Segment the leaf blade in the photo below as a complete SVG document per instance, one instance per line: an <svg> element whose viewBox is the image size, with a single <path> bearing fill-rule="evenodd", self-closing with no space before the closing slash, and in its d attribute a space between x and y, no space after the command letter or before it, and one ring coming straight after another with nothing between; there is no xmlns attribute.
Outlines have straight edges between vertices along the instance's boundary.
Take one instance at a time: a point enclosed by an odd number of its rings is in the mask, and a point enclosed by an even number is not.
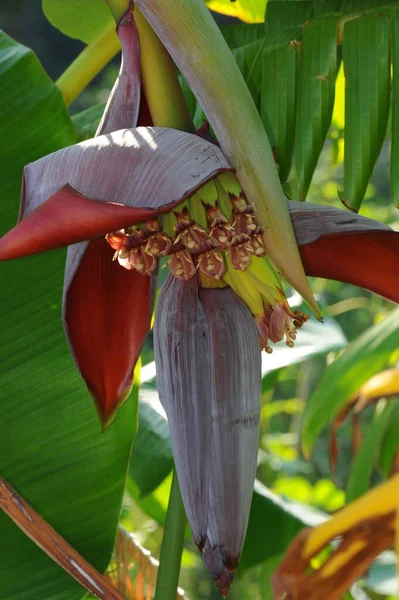
<svg viewBox="0 0 399 600"><path fill-rule="evenodd" d="M389 17L383 14L352 20L346 23L344 31L343 52L345 79L345 135L344 172L344 190L340 196L345 205L355 212L359 210L376 161L380 152L386 131L389 105L390 85L389 32Z"/></svg>

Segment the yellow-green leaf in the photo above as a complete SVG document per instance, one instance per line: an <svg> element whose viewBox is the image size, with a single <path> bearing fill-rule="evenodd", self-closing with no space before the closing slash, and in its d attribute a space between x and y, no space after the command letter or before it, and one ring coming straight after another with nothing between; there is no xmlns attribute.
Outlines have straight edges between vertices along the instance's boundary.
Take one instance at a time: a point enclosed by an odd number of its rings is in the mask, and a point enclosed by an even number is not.
<svg viewBox="0 0 399 600"><path fill-rule="evenodd" d="M210 9L220 13L238 18L247 23L259 23L264 21L267 2L267 0L207 0L206 4Z"/></svg>

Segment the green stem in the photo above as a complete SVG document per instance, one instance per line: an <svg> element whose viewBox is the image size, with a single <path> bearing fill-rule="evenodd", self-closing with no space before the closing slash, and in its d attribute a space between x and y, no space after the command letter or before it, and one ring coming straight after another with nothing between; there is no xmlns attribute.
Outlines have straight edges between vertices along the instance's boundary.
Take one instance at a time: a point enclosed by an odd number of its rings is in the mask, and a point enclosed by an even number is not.
<svg viewBox="0 0 399 600"><path fill-rule="evenodd" d="M71 104L74 100L90 82L110 61L120 50L120 43L115 31L115 25L112 21L96 39L91 42L72 63L60 77L56 83L62 94L66 105Z"/></svg>
<svg viewBox="0 0 399 600"><path fill-rule="evenodd" d="M168 506L164 528L164 532L160 556L160 563L157 580L157 585L154 600L176 600L178 583L185 532L186 524L186 517L176 473L174 470Z"/></svg>
<svg viewBox="0 0 399 600"><path fill-rule="evenodd" d="M174 64L165 48L136 5L133 12L136 26L138 31L140 46L140 58L142 82L145 95L154 125L161 127L166 127L191 132L195 131L192 121L177 75Z"/></svg>
<svg viewBox="0 0 399 600"><path fill-rule="evenodd" d="M118 25L125 14L128 10L131 3L131 0L106 0L106 4L107 4L114 18L116 24Z"/></svg>

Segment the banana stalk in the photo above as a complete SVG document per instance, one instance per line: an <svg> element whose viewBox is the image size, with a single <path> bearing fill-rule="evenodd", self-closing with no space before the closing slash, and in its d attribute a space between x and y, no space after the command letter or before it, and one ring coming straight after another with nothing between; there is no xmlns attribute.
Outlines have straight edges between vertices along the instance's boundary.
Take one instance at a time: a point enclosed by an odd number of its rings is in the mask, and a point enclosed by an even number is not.
<svg viewBox="0 0 399 600"><path fill-rule="evenodd" d="M271 258L285 279L291 283L306 300L319 319L321 314L310 288L304 272L288 212L287 203L279 181L269 142L253 100L236 63L221 33L201 0L170 0L166 3L162 0L137 0L138 6L169 52L189 84L205 112L223 150L236 172L249 201L256 206L258 222L265 227L264 240Z"/></svg>

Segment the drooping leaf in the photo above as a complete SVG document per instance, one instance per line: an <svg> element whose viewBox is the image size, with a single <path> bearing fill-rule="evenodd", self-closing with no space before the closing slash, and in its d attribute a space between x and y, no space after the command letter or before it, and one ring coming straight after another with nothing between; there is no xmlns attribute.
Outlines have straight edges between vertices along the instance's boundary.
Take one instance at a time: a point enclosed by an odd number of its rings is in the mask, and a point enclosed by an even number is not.
<svg viewBox="0 0 399 600"><path fill-rule="evenodd" d="M79 0L42 0L42 8L45 15L52 25L53 25L66 35L70 37L79 39L87 44L91 42L103 32L106 28L115 27L112 14L104 1L100 0L85 0L83 3Z"/></svg>
<svg viewBox="0 0 399 600"><path fill-rule="evenodd" d="M390 19L386 14L375 14L367 17L348 21L344 29L343 52L345 79L345 143L344 166L344 190L340 195L341 199L351 210L358 211L362 201L376 161L380 152L385 135L387 125L390 89L390 62L389 53Z"/></svg>
<svg viewBox="0 0 399 600"><path fill-rule="evenodd" d="M336 32L337 18L327 18L325 19L315 20L304 26L302 48L299 92L296 115L295 147L296 169L301 199L305 199L320 154L331 122L334 103L335 83L337 68Z"/></svg>
<svg viewBox="0 0 399 600"><path fill-rule="evenodd" d="M397 495L399 484L398 476L394 476L390 481L377 487L340 510L331 518L312 529L308 528L300 532L290 546L284 558L273 575L272 583L275 596L279 598L288 597L306 598L310 600L317 600L322 597L331 600L341 600L346 591L368 568L374 559L383 551L391 547L395 538L395 520L397 508ZM320 560L318 556L335 537L340 539L328 554L327 561L321 558L322 564L316 569L310 568L312 559Z"/></svg>
<svg viewBox="0 0 399 600"><path fill-rule="evenodd" d="M350 397L358 390L365 381L384 367L392 354L397 349L399 322L399 309L395 309L388 317L368 330L348 346L345 350L326 370L319 384L314 391L306 407L304 414L302 436L302 445L305 453L309 454L316 438L324 426L335 417L346 401Z"/></svg>
<svg viewBox="0 0 399 600"><path fill-rule="evenodd" d="M111 553L120 507L131 444L135 429L135 405L133 396L126 404L110 430L102 434L90 399L71 360L62 330L61 319L61 298L65 252L56 252L48 255L0 265L0 326L2 333L0 356L1 401L0 406L0 455L1 473L37 511L98 569L105 569ZM23 165L76 141L75 132L60 94L47 76L32 52L2 34L0 38L0 111L3 117L0 123L0 188L1 192L0 225L2 233L14 225L17 215ZM85 591L15 527L5 514L0 514L0 589L3 600L79 600ZM23 131L23 136L16 135L15 131Z"/></svg>
<svg viewBox="0 0 399 600"><path fill-rule="evenodd" d="M350 502L366 492L369 486L372 472L375 465L378 459L381 443L388 426L395 407L393 403L388 403L384 408L381 414L376 414L373 421L369 426L366 434L355 457L351 466L347 488L347 502Z"/></svg>

